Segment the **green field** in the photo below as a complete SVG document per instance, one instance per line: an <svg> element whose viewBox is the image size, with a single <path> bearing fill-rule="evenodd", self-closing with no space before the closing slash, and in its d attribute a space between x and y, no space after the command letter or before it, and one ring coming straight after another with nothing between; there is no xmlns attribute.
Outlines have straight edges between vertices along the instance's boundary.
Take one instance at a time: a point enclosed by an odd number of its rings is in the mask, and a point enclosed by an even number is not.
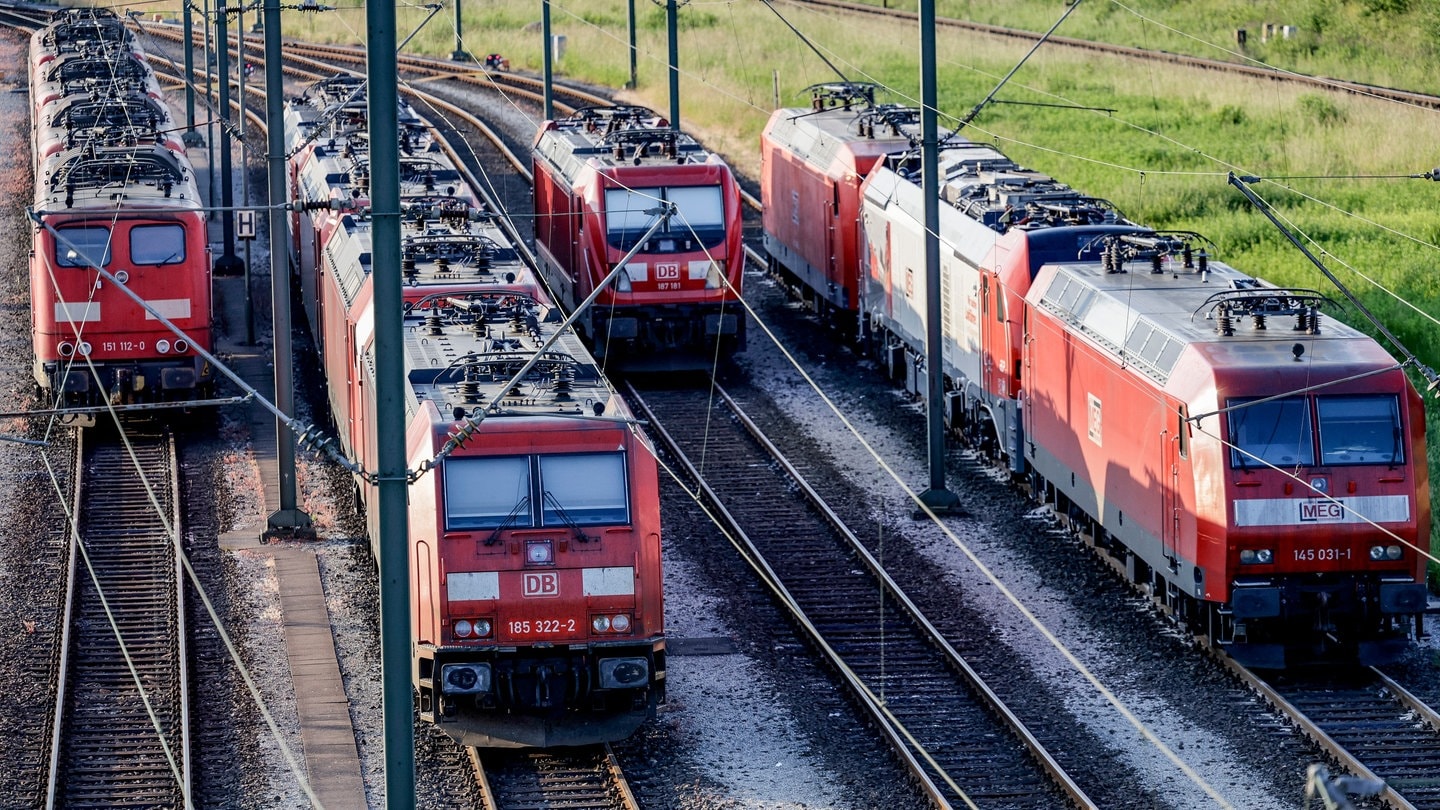
<svg viewBox="0 0 1440 810"><path fill-rule="evenodd" d="M1063 105L1086 109L1001 103L987 107L965 132L972 139L993 141L1013 158L1114 203L1131 218L1158 227L1200 231L1215 242L1219 259L1278 284L1319 289L1339 298L1328 281L1225 180L1229 171L1268 178L1254 186L1423 363L1440 368L1440 276L1434 270L1440 238L1440 183L1415 177L1440 167L1436 141L1440 114L1381 101L1044 47L1008 83L998 100ZM1286 2L1136 0L1125 4L1086 0L1057 33L1235 59L1235 28L1248 29L1246 57L1281 67L1439 93L1440 4L1419 0L1294 0ZM756 175L758 134L773 107L805 105L804 87L836 76L762 1L697 2L681 8L682 123L752 178ZM890 90L885 100L914 103L918 96L918 35L913 25L894 25L777 2L777 9L851 79L877 82ZM626 0L566 0L551 3L553 33L565 36L565 54L555 65L558 77L620 88L629 79ZM938 34L939 108L955 117L969 111L1026 52L1028 43L943 31ZM471 0L463 4L463 47L472 53L503 52L518 70L539 71L542 55L539 0ZM638 0L639 83L627 100L668 111L664 12L653 1ZM1054 0L938 0L939 14L1034 30L1045 30L1065 9ZM287 12L285 35L310 40L363 41L364 11L359 7L322 15ZM448 8L414 38L407 50L446 56L455 49L455 32ZM1431 396L1430 469L1440 473L1440 402ZM1293 37L1260 42L1264 22L1297 26ZM398 27L402 39L423 19L424 11L406 7ZM1369 327L1347 307L1331 314L1365 329ZM893 6L915 7L915 0L887 0Z"/></svg>

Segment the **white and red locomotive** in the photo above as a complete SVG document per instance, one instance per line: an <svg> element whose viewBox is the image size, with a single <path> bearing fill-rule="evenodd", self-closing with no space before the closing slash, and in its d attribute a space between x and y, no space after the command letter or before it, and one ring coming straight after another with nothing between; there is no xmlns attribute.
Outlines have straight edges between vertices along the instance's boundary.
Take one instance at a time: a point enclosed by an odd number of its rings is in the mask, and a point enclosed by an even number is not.
<svg viewBox="0 0 1440 810"><path fill-rule="evenodd" d="M57 11L51 25L32 36L30 57L35 181L34 213L43 225L35 228L30 266L35 380L59 403L72 406L185 401L209 395L215 372L195 349L211 349L211 265L204 216L193 171L180 144L169 133L172 119L145 58L119 20L97 10ZM184 334L176 335L156 315L172 322ZM127 289L147 302L149 311L126 294ZM103 267L114 279L103 277L93 266Z"/></svg>
<svg viewBox="0 0 1440 810"><path fill-rule="evenodd" d="M364 469L376 469L375 437L380 430L405 430L412 467L433 466L410 487L408 508L414 629L413 673L422 718L468 746L576 745L624 738L654 713L664 696L665 670L657 465L651 447L574 332L566 329L524 378L512 379L563 320L492 215L471 206L468 185L402 193L407 424L387 427L376 423L368 191L353 184L358 168L369 164L361 119L357 129L314 139L319 148L297 152L295 174L306 223L299 224L302 288L324 367L341 442ZM377 492L372 483L361 480L362 500L373 505ZM330 207L331 200L357 201L351 211ZM293 123L314 119L298 109L286 118ZM374 509L369 510L371 537L377 537Z"/></svg>
<svg viewBox="0 0 1440 810"><path fill-rule="evenodd" d="M722 159L644 107L585 107L566 119L546 121L537 134L533 148L536 247L543 275L562 306L571 311L638 245L615 284L605 288L576 324L600 361L638 370L709 368L716 358L744 348L745 322L740 300L744 261L739 191L735 178ZM678 211L641 245L656 215L668 202Z"/></svg>
<svg viewBox="0 0 1440 810"><path fill-rule="evenodd" d="M1158 232L1126 220L1110 205L1016 164L991 147L949 137L940 148L941 331L946 423L1002 462L1124 563L1125 571L1239 660L1259 666L1286 666L1323 647L1377 663L1402 654L1426 604L1423 555L1431 520L1422 401L1396 362L1373 340L1340 322L1320 320L1323 297L1311 291L1279 289L1210 259L1196 234ZM889 373L917 394L924 391L926 287L920 158L912 144L902 144L864 172L852 165L878 145L860 110L779 111L765 135L767 234L773 258L839 317L849 317L832 292L845 269L809 258L847 255L837 236L858 225L860 332ZM797 198L842 201L802 230L784 227L786 205ZM844 203L863 172L858 223ZM794 134L813 126L815 137Z"/></svg>

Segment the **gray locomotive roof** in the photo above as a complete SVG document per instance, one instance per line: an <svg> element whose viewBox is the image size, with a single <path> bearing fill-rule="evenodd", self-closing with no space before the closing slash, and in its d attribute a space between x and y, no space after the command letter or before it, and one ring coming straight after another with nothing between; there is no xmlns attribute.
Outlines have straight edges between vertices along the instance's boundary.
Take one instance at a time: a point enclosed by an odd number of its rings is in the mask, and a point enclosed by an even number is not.
<svg viewBox="0 0 1440 810"><path fill-rule="evenodd" d="M38 210L54 213L66 210L113 211L126 208L146 209L193 210L201 205L191 166L183 157L160 144L143 144L129 147L79 147L62 151L52 156L41 165L36 185L36 206Z"/></svg>
<svg viewBox="0 0 1440 810"><path fill-rule="evenodd" d="M714 156L689 135L659 127L633 127L607 132L602 129L590 129L569 119L554 122L558 125L544 131L535 146L535 151L558 169L563 176L573 181L588 164L601 169L613 169L635 166L657 166L707 162ZM623 138L643 138L648 136L661 139L674 138L674 154L669 154L655 142L647 148L638 148Z"/></svg>
<svg viewBox="0 0 1440 810"><path fill-rule="evenodd" d="M1208 273L1168 268L1155 274L1140 262L1123 272L1107 273L1100 263L1059 264L1051 283L1033 288L1028 298L1071 324L1117 358L1134 365L1163 384L1167 381L1183 350L1190 344L1269 344L1283 342L1287 348L1303 335L1305 340L1364 338L1360 332L1331 318L1321 319L1319 336L1295 331L1296 318L1288 316L1266 316L1264 330L1256 330L1252 317L1234 317L1234 335L1220 335L1215 305L1229 296L1252 301L1257 296L1285 303L1296 292L1272 286L1221 263L1211 262ZM1266 350L1264 357L1274 357L1274 352Z"/></svg>
<svg viewBox="0 0 1440 810"><path fill-rule="evenodd" d="M404 320L407 376L416 397L433 401L442 415L450 417L456 407L472 413L498 400L503 404L490 416L592 415L591 403L610 405L613 393L574 331L567 329L520 384L512 389L506 387L513 375L558 328L561 321L558 309L495 289L490 300L497 304L478 329L472 315L413 309ZM467 297L457 295L451 300L460 301Z"/></svg>
<svg viewBox="0 0 1440 810"><path fill-rule="evenodd" d="M366 278L370 275L372 260L372 224L369 217L358 214L346 214L341 217L340 227L325 244L325 252L347 307L352 306Z"/></svg>
<svg viewBox="0 0 1440 810"><path fill-rule="evenodd" d="M779 111L773 116L766 136L783 145L789 152L819 166L828 166L837 159L856 154L879 155L906 148L910 142L910 128L878 128L869 135L862 135L859 126L862 118L870 111L838 107L818 112L810 108L792 108ZM848 166L854 160L846 160Z"/></svg>
<svg viewBox="0 0 1440 810"><path fill-rule="evenodd" d="M433 218L420 220L412 213L402 218L402 274L405 286L412 287L466 283L503 283L520 279L529 280L533 277L520 255L497 224L488 218L477 221L437 220Z"/></svg>
<svg viewBox="0 0 1440 810"><path fill-rule="evenodd" d="M1107 202L1085 195L1043 173L1018 165L993 146L951 137L939 152L937 171L941 183L940 196L949 208L999 234L1015 228L1030 230L1100 224L1130 224ZM895 202L918 213L921 204L921 157L912 151L887 158L886 166L873 172L867 196L886 205ZM942 207L942 232L945 215Z"/></svg>

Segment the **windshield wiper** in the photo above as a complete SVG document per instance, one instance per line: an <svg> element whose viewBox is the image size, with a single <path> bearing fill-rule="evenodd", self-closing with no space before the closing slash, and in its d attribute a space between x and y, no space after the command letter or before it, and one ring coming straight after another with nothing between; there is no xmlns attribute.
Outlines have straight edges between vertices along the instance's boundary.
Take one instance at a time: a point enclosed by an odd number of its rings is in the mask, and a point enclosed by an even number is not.
<svg viewBox="0 0 1440 810"><path fill-rule="evenodd" d="M530 499L528 494L520 499L512 510L501 524L492 531L483 544L488 547L494 545L499 539L500 533L511 526L516 520L520 512L528 507Z"/></svg>
<svg viewBox="0 0 1440 810"><path fill-rule="evenodd" d="M566 526L570 528L574 537L577 542L585 543L598 539L590 537L584 534L579 525L568 513L551 492L547 490L543 493L544 500L553 507Z"/></svg>

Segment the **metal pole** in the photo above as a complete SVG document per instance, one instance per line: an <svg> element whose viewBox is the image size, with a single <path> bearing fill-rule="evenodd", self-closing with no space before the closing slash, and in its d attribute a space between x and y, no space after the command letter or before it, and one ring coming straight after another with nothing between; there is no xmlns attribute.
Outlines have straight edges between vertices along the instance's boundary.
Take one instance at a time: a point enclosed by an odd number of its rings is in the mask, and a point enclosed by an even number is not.
<svg viewBox="0 0 1440 810"><path fill-rule="evenodd" d="M666 0L667 6L668 67L669 73L670 117L671 129L678 132L680 127L679 73L678 66L677 0Z"/></svg>
<svg viewBox="0 0 1440 810"><path fill-rule="evenodd" d="M246 88L247 68L244 14L245 7L243 3L238 7L237 24L237 62L240 67L238 85L238 95L240 112L237 121L240 142L245 145L247 109ZM252 292L251 239L244 239L243 246L244 315L246 324L246 345L255 345L255 330L254 305ZM248 152L242 145L241 156L241 206L249 206L252 202L249 184Z"/></svg>
<svg viewBox="0 0 1440 810"><path fill-rule="evenodd" d="M414 740L412 707L410 593L404 378L398 113L395 0L380 0L367 4L368 58L368 112L370 147L373 293L375 329L378 499L378 529L383 700L385 743L386 804L391 809L415 807Z"/></svg>
<svg viewBox="0 0 1440 810"><path fill-rule="evenodd" d="M938 232L939 222L938 146L936 69L935 0L920 0L922 139L922 192L924 203L926 275L926 391L928 452L930 480L929 487L920 497L923 504L935 513L951 513L958 505L958 497L946 489L942 386L943 374L941 351L940 295L941 291L940 255Z"/></svg>
<svg viewBox="0 0 1440 810"><path fill-rule="evenodd" d="M545 120L553 120L554 116L552 50L552 40L550 10L550 0L543 0L542 7L543 63L543 103Z"/></svg>
<svg viewBox="0 0 1440 810"><path fill-rule="evenodd" d="M280 0L265 0L264 15L268 190L269 214L268 220L273 324L275 407L286 415L294 415L290 296L286 212L282 205L287 199L287 170L284 137L283 87ZM276 418L277 461L279 481L279 509L268 517L268 532L300 533L312 531L311 519L296 506L296 438L286 424Z"/></svg>
<svg viewBox="0 0 1440 810"><path fill-rule="evenodd" d="M635 0L628 0L628 15L627 20L629 51L629 80L625 87L632 90L638 87L637 66L637 30L635 6Z"/></svg>
<svg viewBox="0 0 1440 810"><path fill-rule="evenodd" d="M188 148L203 146L203 139L195 130L195 93L194 89L193 20L192 3L188 0L182 0L182 16L184 36L184 56L186 115L186 131L182 136L182 142Z"/></svg>
<svg viewBox="0 0 1440 810"><path fill-rule="evenodd" d="M207 104L213 107L213 77L214 59L211 47L211 25L209 0L204 0L202 15L205 22L203 41L206 80L205 89L205 97ZM208 114L207 119L207 165L213 168L215 164L214 114ZM207 178L208 188L207 200L214 204L217 174L211 170ZM213 209L207 213L207 219L214 219L215 213Z"/></svg>
<svg viewBox="0 0 1440 810"><path fill-rule="evenodd" d="M227 276L239 274L242 270L240 261L235 254L235 234L233 204L233 141L228 124L230 120L231 110L229 41L228 36L228 8L225 0L219 0L216 17L217 69L220 87L218 116L220 120L220 179L221 205L227 212L221 215L222 237L222 254L215 264L214 272L218 275Z"/></svg>
<svg viewBox="0 0 1440 810"><path fill-rule="evenodd" d="M462 4L461 0L455 0L454 7L454 17L455 45L451 56L452 60L459 61L468 62L473 60L470 54L464 50L463 46L462 31Z"/></svg>

